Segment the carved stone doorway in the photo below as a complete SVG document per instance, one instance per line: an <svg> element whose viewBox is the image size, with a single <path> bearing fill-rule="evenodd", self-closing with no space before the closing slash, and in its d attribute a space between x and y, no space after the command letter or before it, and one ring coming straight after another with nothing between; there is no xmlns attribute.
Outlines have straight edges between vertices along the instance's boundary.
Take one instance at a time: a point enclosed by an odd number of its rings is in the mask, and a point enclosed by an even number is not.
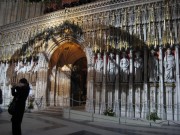
<svg viewBox="0 0 180 135"><path fill-rule="evenodd" d="M52 55L50 62L51 77L50 82L51 82L50 91L50 100L52 101L53 98L53 102L51 102L51 105L60 106L75 106L85 104L87 90L86 86L87 82L87 60L85 52L83 50L79 44L72 42L67 42L58 46L58 47L54 52Z"/></svg>

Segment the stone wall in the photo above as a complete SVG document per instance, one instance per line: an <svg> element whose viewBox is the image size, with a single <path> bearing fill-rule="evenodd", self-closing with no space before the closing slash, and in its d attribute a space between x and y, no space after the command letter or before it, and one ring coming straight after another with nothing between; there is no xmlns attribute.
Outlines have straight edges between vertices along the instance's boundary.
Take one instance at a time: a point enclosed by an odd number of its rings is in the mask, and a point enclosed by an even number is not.
<svg viewBox="0 0 180 135"><path fill-rule="evenodd" d="M3 70L13 60L21 60L34 54L31 52L42 52L50 59L53 52L59 47L61 42L77 41L77 37L80 37L77 43L84 46L80 49L86 50L91 52L91 57L86 55L88 62L87 99L86 109L93 112L95 107L95 112L102 114L105 109L110 108L114 110L117 116L123 116L141 118L146 118L150 112L156 111L162 119L180 120L180 96L179 59L180 59L179 50L180 14L179 9L180 5L179 0L172 0L168 1L158 0L136 0L132 2L131 0L107 0L76 7L70 8L39 17L15 23L0 28L2 34L0 38L0 52ZM71 33L71 28L69 35L62 28L67 20L82 30L82 33ZM103 67L102 71L103 77L98 77L98 82L95 77L97 71L94 66L98 56L98 53L100 53L101 62L103 62ZM19 55L18 58L12 56L16 51ZM45 84L42 84L44 88L39 91L45 91ZM3 82L3 86L8 86L8 84ZM73 38L75 40L69 40L69 37ZM28 52L23 54L23 51ZM49 61L46 61L48 66Z"/></svg>
<svg viewBox="0 0 180 135"><path fill-rule="evenodd" d="M7 24L21 21L35 17L43 15L44 9L44 3L41 2L37 3L32 3L26 2L23 0L1 0L0 3L0 26L5 25Z"/></svg>

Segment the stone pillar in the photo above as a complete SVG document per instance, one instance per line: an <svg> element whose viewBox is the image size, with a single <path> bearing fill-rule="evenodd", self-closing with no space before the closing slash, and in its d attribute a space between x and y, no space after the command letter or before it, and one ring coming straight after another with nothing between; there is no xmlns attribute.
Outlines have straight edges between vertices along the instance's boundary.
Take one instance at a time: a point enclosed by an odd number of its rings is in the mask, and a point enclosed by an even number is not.
<svg viewBox="0 0 180 135"><path fill-rule="evenodd" d="M114 86L114 83L109 83L108 81L107 94L107 104L108 108L112 108L113 106L113 94L114 88L113 90Z"/></svg>
<svg viewBox="0 0 180 135"><path fill-rule="evenodd" d="M156 111L156 85L152 84L150 87L150 95L149 100L150 106L149 104L150 110L150 112L152 112Z"/></svg>
<svg viewBox="0 0 180 135"><path fill-rule="evenodd" d="M10 97L11 93L11 90L9 86L10 86L8 83L8 78L7 74L9 73L6 73L10 71L8 71L9 65L9 63L7 62L4 63L4 68L3 68L1 76L2 77L2 81L3 85L2 83L3 87L2 89L3 93L3 98L4 98L3 100L4 104L10 103L9 102L9 98L7 97ZM10 92L10 95L9 94Z"/></svg>
<svg viewBox="0 0 180 135"><path fill-rule="evenodd" d="M107 55L105 51L103 59L104 64L103 68L104 66L103 71L103 80L102 85L101 100L101 109L100 114L104 114L103 113L106 108L106 101L107 97L106 99L107 93L106 92L107 86L106 82L107 84L106 80L107 74L107 63L106 58L107 60Z"/></svg>
<svg viewBox="0 0 180 135"><path fill-rule="evenodd" d="M148 99L148 92L149 94L148 89L148 83L147 85L148 77L147 79L148 74L147 67L148 69L147 63L148 59L147 61L148 52L147 54L147 49L148 48L144 47L144 82L143 86L142 97L141 96L142 100L142 103L141 101L142 105L142 112L141 117L145 119L146 119L147 114L149 111L147 110L149 109L148 106L149 108L148 102L149 104Z"/></svg>
<svg viewBox="0 0 180 135"><path fill-rule="evenodd" d="M164 76L163 61L163 48L161 45L159 48L159 68L160 72L159 77L159 85L158 100L158 116L160 116L160 118L164 119L162 120L166 119L165 109L164 106L165 108L164 104L165 106L164 99Z"/></svg>
<svg viewBox="0 0 180 135"><path fill-rule="evenodd" d="M135 90L135 98L134 96L135 100L135 116L136 118L140 118L141 116L141 87L137 87Z"/></svg>
<svg viewBox="0 0 180 135"><path fill-rule="evenodd" d="M103 69L104 63L102 62L104 62L102 58L101 57L101 53L97 53L97 58L95 58L94 67L95 73L94 71L95 77L94 76L95 80L95 86L94 84L95 88L94 87L95 91L95 113L98 113L99 115L100 111L101 97L102 84L103 78L102 80L103 76Z"/></svg>
<svg viewBox="0 0 180 135"><path fill-rule="evenodd" d="M120 101L119 103L120 99L120 92L119 94L120 89L119 84L120 86L119 81L120 81L119 74L119 67L120 63L119 54L116 54L116 74L115 72L116 76L115 86L114 99L114 105L113 109L114 107L113 111L117 114L115 115L118 116L120 115Z"/></svg>
<svg viewBox="0 0 180 135"><path fill-rule="evenodd" d="M107 102L108 108L109 108L113 109L114 105L113 107L114 101L114 91L115 87L114 89L115 83L115 70L116 66L115 64L116 62L114 58L114 54L112 53L110 53L109 57L108 55L108 58L107 71L108 69L107 74L107 86L108 84L107 93Z"/></svg>
<svg viewBox="0 0 180 135"><path fill-rule="evenodd" d="M179 69L180 71L179 66L180 61L179 58L179 45L176 45L175 48L175 56L176 70L176 89L175 87L176 91L175 89L174 102L174 120L180 121L180 80Z"/></svg>
<svg viewBox="0 0 180 135"><path fill-rule="evenodd" d="M101 83L95 83L95 89L94 87L95 91L95 113L98 113L99 115L100 111L100 107L101 97Z"/></svg>
<svg viewBox="0 0 180 135"><path fill-rule="evenodd" d="M86 111L90 112L94 112L94 95L95 97L94 92L94 55L93 53L92 59L93 59L91 64L88 65L88 67L87 71L88 69L87 74L88 72L87 77L87 96L86 107Z"/></svg>
<svg viewBox="0 0 180 135"><path fill-rule="evenodd" d="M172 120L173 119L173 115L171 114L173 114L172 107L172 103L173 97L172 96L173 86L172 85L168 85L167 87L166 85L166 106L167 116L167 120Z"/></svg>
<svg viewBox="0 0 180 135"><path fill-rule="evenodd" d="M127 101L127 109L128 113L127 111L128 118L129 117L131 118L134 117L133 102L133 74L134 76L133 68L133 64L134 66L133 61L133 51L131 47L130 52L130 69L129 84L128 98Z"/></svg>
<svg viewBox="0 0 180 135"><path fill-rule="evenodd" d="M120 112L122 117L127 117L127 107L128 106L127 102L128 104L127 99L127 95L128 91L127 93L128 87L128 83L126 84L121 84L120 89L120 101L119 99L120 103Z"/></svg>

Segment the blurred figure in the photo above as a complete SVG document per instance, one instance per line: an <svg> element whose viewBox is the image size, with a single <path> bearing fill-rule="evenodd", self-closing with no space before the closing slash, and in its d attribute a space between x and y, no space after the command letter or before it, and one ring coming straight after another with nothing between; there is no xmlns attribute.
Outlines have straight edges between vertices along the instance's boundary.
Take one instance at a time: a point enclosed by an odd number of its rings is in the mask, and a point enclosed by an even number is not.
<svg viewBox="0 0 180 135"><path fill-rule="evenodd" d="M24 78L23 78L19 80L19 83L11 88L11 93L13 97L14 95L14 99L12 99L16 102L15 109L16 110L14 114L13 114L11 119L12 123L12 131L13 135L21 135L21 125L22 121L25 108L27 98L29 94L30 89L28 81Z"/></svg>

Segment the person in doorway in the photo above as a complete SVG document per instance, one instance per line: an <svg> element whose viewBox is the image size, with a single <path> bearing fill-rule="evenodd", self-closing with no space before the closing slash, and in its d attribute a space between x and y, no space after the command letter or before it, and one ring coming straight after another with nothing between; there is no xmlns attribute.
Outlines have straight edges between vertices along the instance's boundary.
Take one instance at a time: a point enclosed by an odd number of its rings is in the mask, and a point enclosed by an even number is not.
<svg viewBox="0 0 180 135"><path fill-rule="evenodd" d="M1 88L0 91L0 105L3 103L2 92ZM0 113L2 113L2 108L0 106Z"/></svg>
<svg viewBox="0 0 180 135"><path fill-rule="evenodd" d="M13 100L16 102L15 109L16 110L14 114L13 114L11 119L12 123L12 131L13 135L21 135L21 125L22 121L25 108L27 98L29 94L30 89L28 81L24 78L20 79L18 84L13 86L11 89L11 93L14 98Z"/></svg>

